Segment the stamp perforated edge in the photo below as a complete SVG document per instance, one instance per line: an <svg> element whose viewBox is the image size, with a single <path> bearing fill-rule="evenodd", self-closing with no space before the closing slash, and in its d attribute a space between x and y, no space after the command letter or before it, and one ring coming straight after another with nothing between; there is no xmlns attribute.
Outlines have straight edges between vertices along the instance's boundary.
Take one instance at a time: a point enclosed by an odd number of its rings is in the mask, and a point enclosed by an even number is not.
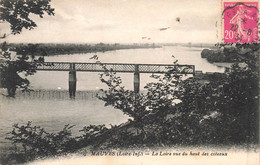
<svg viewBox="0 0 260 165"><path fill-rule="evenodd" d="M216 25L217 29L217 36L221 36L218 39L220 43L225 43L224 40L224 17L223 13L224 9L224 2L243 2L241 3L246 2L257 2L258 4L258 18L259 20L260 12L259 8L260 2L260 0L221 0L221 11L217 22L220 22L220 26ZM259 32L260 26L258 21L258 25L257 27L258 29L257 28L258 32ZM259 43L259 33L258 34L258 42L256 43Z"/></svg>

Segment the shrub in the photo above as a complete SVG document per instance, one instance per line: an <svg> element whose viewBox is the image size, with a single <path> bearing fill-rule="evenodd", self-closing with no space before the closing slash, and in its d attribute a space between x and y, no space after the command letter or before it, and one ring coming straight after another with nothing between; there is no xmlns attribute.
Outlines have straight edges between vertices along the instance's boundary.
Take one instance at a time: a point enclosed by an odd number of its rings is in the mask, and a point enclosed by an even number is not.
<svg viewBox="0 0 260 165"><path fill-rule="evenodd" d="M157 81L146 85L147 92L138 94L124 88L121 79L112 71L107 71L100 76L102 82L108 85L108 90L104 91L100 99L105 101L105 105L110 105L122 111L133 119L132 127L136 130L142 130L137 134L133 134L129 133L128 140L131 141L139 136L143 139L135 141L131 146L142 144L145 146L162 145L161 146L178 144L183 145L230 144L255 143L257 138L257 109L258 105L257 101L258 95L258 74L257 49L253 49L247 47L246 49L251 49L244 57L243 62L247 63L247 67L242 68L237 64L232 66L231 73L223 74L204 75L202 80L207 80L207 83L203 82L200 78L196 77L189 78L185 80L182 75L178 74L178 66L177 61L174 62L175 66L171 67L163 76L152 75ZM239 50L239 48L229 48L228 51L224 49L226 54L231 56ZM125 147L124 143L118 139L117 143Z"/></svg>
<svg viewBox="0 0 260 165"><path fill-rule="evenodd" d="M15 147L16 147L15 154L18 155L23 155L24 159L19 161L30 161L35 159L38 158L49 156L53 156L58 155L64 153L75 151L77 148L78 150L78 144L76 139L71 137L71 128L73 128L73 126L67 125L64 126L63 130L62 130L57 133L49 133L47 132L42 128L38 126L32 126L32 122L29 121L26 125L19 126L18 124L15 124L12 131L8 133L9 136L5 138L9 140L10 140Z"/></svg>

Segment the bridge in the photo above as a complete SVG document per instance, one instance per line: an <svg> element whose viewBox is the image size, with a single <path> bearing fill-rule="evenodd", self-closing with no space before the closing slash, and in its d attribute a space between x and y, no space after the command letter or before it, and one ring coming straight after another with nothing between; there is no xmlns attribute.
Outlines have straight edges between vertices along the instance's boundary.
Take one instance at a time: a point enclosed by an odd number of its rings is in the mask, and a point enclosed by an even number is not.
<svg viewBox="0 0 260 165"><path fill-rule="evenodd" d="M190 74L194 75L195 73L195 66L193 65L183 65L161 64L137 64L115 63L81 63L59 62L43 62L45 63L40 63L37 66L36 70L47 71L69 71L69 93L71 98L75 98L76 86L76 71L87 72L102 72L106 71L106 70L115 72L134 73L134 90L137 94L138 93L140 89L140 73L163 73L167 72L170 68L174 68L179 74Z"/></svg>
<svg viewBox="0 0 260 165"><path fill-rule="evenodd" d="M162 64L138 64L118 63L81 63L61 62L46 62L42 63L38 63L37 69L35 70L56 71L70 71L72 70L86 72L104 72L105 68L109 70L111 70L115 72L125 72L132 73L136 72L141 73L164 73L168 71L169 67L173 67L175 66L179 73L182 74L194 74L195 72L195 66L193 65L182 65Z"/></svg>
<svg viewBox="0 0 260 165"><path fill-rule="evenodd" d="M177 74L190 74L194 75L195 73L195 66L193 65L184 65L162 64L139 64L117 63L82 63L60 62L45 62L43 63L36 63L36 70L45 71L69 71L69 90L70 98L75 98L76 86L76 73L77 71L86 72L98 72L111 71L115 72L134 73L134 90L137 94L138 93L140 89L140 73L166 73L170 68L174 68L175 69Z"/></svg>

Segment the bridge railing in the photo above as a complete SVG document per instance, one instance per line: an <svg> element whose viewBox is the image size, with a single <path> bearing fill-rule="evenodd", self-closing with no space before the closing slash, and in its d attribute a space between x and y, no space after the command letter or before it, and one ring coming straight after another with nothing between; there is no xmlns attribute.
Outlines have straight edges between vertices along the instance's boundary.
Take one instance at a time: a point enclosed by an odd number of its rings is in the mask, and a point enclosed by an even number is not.
<svg viewBox="0 0 260 165"><path fill-rule="evenodd" d="M195 72L195 66L193 65L186 65L156 64L136 64L116 63L79 63L59 62L45 62L40 65L37 66L37 70L56 71L69 71L72 69L76 71L91 72L101 72L105 71L104 67L109 70L113 70L115 72L126 72L131 73L135 72L144 73L163 73L167 72L170 68L173 68L178 72L182 74L194 74Z"/></svg>

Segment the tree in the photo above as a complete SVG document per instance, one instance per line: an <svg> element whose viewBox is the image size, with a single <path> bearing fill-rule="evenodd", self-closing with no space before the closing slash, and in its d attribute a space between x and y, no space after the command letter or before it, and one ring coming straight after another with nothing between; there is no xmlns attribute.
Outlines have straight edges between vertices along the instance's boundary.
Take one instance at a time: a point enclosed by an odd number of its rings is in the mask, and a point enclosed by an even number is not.
<svg viewBox="0 0 260 165"><path fill-rule="evenodd" d="M31 55L31 62L38 62L44 60L40 57L39 59L35 59L34 52L37 46L32 44L27 46L23 47L21 56L14 59L11 58L11 54L9 51L8 44L5 42L1 44L1 61L0 68L1 80L1 84L0 82L1 87L7 88L8 96L13 97L15 96L15 92L18 87L23 88L21 89L27 90L30 83L26 78L21 77L19 73L25 73L25 76L34 74L37 64L35 63L28 63L29 55ZM54 10L49 4L51 0L0 0L0 17L1 23L9 23L10 25L11 32L13 35L21 33L24 28L31 30L37 26L35 22L30 18L31 14L37 15L42 19L45 12L49 15L54 15ZM1 38L6 38L6 34Z"/></svg>
<svg viewBox="0 0 260 165"><path fill-rule="evenodd" d="M10 27L13 34L21 33L21 32L23 28L31 30L32 29L37 26L35 22L30 18L30 14L34 14L40 16L42 19L45 12L49 15L54 15L54 10L49 4L51 0L1 0L0 3L0 20L6 22L10 23Z"/></svg>
<svg viewBox="0 0 260 165"><path fill-rule="evenodd" d="M104 93L99 96L99 99L105 101L105 106L111 105L115 108L121 110L125 114L132 118L132 126L136 128L137 132L137 136L142 136L141 141L140 138L138 143L142 144L145 143L150 143L151 139L160 143L162 139L160 135L156 135L157 130L161 131L164 121L168 114L176 112L175 103L181 96L182 90L181 83L183 76L182 74L179 74L179 68L176 60L173 66L168 68L168 71L162 76L152 75L153 78L157 79L157 82L149 83L146 86L147 92L146 94L140 93L135 93L134 91L128 90L121 84L122 82L121 78L116 75L116 73L111 70L109 70L104 67L105 71L104 73L100 74L100 80L108 86L108 90L100 90Z"/></svg>
<svg viewBox="0 0 260 165"><path fill-rule="evenodd" d="M142 131L136 134L142 136L141 140L136 141L133 145L137 144L142 146L153 145L171 145L175 144L182 145L196 145L215 144L219 145L256 143L258 136L257 124L258 118L258 89L259 75L258 71L259 65L258 61L259 51L259 44L236 44L227 55L239 54L245 66L241 66L237 63L232 66L230 73L215 73L211 75L206 74L202 77L192 77L185 80L182 75L178 74L178 67L169 68L168 72L161 76L153 75L157 82L149 83L146 86L147 92L137 94L132 91L125 89L122 85L122 80L112 71L107 70L100 77L102 82L108 85L108 90L102 91L104 92L99 98L105 102L105 105L110 105L122 111L133 119L133 123L128 124ZM136 139L136 135L127 136L129 141ZM173 63L178 66L177 62ZM240 53L247 52L243 54Z"/></svg>

